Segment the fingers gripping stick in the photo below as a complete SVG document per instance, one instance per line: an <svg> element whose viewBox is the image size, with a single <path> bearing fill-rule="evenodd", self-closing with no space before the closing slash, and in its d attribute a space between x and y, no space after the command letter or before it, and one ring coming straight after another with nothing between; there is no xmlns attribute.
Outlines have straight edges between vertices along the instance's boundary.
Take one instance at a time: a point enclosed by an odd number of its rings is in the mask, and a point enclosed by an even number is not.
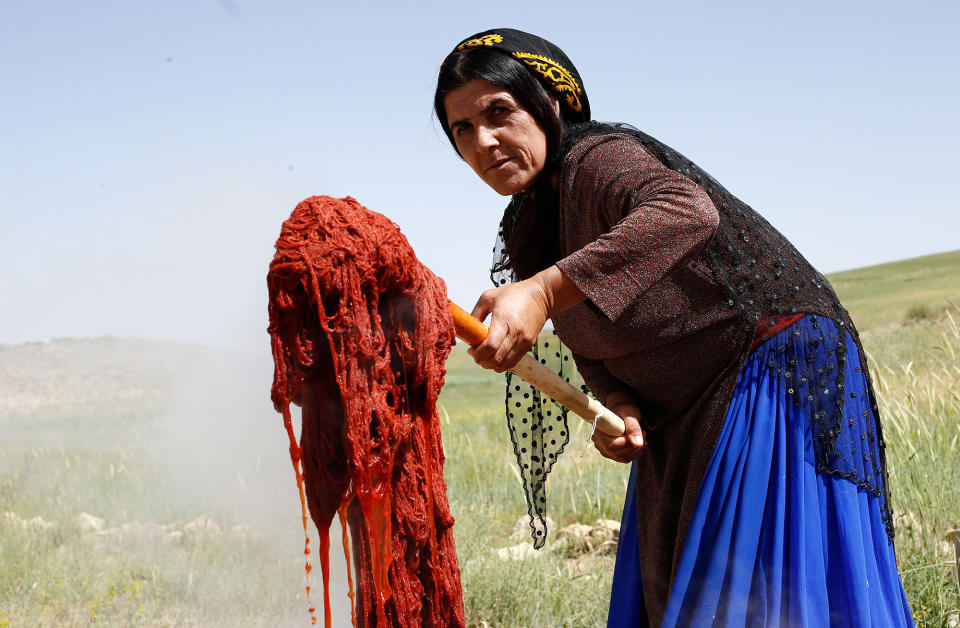
<svg viewBox="0 0 960 628"><path fill-rule="evenodd" d="M523 357L519 363L510 370L525 381L578 415L591 424L596 420L596 429L608 435L616 437L624 434L625 429L623 420L596 400L576 388L528 354ZM472 346L478 345L486 338L488 331L485 325L451 301L450 308L458 337Z"/></svg>

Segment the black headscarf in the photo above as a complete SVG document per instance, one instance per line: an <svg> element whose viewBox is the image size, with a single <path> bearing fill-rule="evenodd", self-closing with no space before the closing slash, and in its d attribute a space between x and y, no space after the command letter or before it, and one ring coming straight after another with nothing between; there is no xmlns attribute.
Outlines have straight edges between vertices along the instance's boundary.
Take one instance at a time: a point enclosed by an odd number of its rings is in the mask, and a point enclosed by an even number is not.
<svg viewBox="0 0 960 628"><path fill-rule="evenodd" d="M590 105L579 73L574 65L562 50L551 42L532 34L509 28L499 28L480 32L465 39L459 43L451 54L473 47L488 47L503 51L522 62L550 93L556 95L562 106L568 120L575 123L590 121Z"/></svg>

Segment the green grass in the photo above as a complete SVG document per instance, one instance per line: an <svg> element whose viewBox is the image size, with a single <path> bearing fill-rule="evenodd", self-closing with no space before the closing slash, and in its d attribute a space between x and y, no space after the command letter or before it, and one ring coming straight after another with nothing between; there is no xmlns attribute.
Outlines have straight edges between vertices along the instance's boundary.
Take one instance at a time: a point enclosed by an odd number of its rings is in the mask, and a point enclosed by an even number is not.
<svg viewBox="0 0 960 628"><path fill-rule="evenodd" d="M838 295L860 329L865 330L893 324L936 318L945 311L949 299L960 303L960 250L836 273L828 276Z"/></svg>
<svg viewBox="0 0 960 628"><path fill-rule="evenodd" d="M570 414L571 440L550 478L548 514L553 522L546 548L519 560L502 560L496 550L530 543L525 501L504 419L503 376L481 371L458 346L448 365L448 383L459 381L462 375L473 382L471 391L447 384L441 396L441 406L449 412L449 424L443 424L444 445L448 460L445 471L451 507L458 523L454 526L469 626L604 626L614 558L608 551L575 555L549 551L559 528L576 522L592 524L598 519L619 519L627 480L627 467L603 459L592 447L587 447L590 426Z"/></svg>
<svg viewBox="0 0 960 628"><path fill-rule="evenodd" d="M144 360L144 354L161 353L165 364L181 364L179 349L111 340L0 348L0 518L0 626L308 626L298 502L281 422L268 403L269 364L235 370L235 356L211 364L196 348L188 348L186 362L200 361L189 373L117 366ZM478 368L458 345L449 359L447 380L440 401L448 486L469 626L602 626L605 620L613 563L612 549L563 546L558 531L569 524L619 518L627 470L586 448L588 425L571 416L571 442L550 478L548 513L554 523L546 549L514 560L500 557L498 550L529 546L525 503L503 417L503 377ZM960 605L953 550L944 537L960 523L960 311L947 300L956 296L960 254L952 253L831 276L858 324L872 363L885 428L900 572L919 626L946 626ZM349 621L342 552L334 535L332 593L336 627ZM76 523L81 512L104 520L101 533L83 531ZM83 382L111 367L116 372L95 388L110 394L92 394ZM37 370L44 402L30 405L31 370ZM68 386L53 385L50 372L68 375Z"/></svg>
<svg viewBox="0 0 960 628"><path fill-rule="evenodd" d="M960 612L955 550L946 538L949 531L960 527L960 465L956 464L960 441L960 365L960 309L951 306L939 320L921 322L902 328L873 332L865 342L872 355L872 365L884 424L897 533L897 547L900 572L918 625L945 626L949 616ZM906 353L910 359L900 358Z"/></svg>

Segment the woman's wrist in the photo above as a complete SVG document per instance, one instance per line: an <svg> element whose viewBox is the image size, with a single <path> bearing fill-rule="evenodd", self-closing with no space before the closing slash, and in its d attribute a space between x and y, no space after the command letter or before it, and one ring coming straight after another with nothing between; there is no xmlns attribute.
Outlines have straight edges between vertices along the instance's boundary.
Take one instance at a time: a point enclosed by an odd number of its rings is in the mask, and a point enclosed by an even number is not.
<svg viewBox="0 0 960 628"><path fill-rule="evenodd" d="M531 277L531 281L538 285L544 297L546 310L548 318L569 308L585 300L586 296L561 272L558 266L555 264Z"/></svg>

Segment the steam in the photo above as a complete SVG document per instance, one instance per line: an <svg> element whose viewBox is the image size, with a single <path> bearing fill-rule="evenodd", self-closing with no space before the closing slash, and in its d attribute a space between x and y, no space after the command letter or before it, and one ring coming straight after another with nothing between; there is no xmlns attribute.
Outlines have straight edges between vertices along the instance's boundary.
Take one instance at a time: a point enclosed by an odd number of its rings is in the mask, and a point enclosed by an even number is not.
<svg viewBox="0 0 960 628"><path fill-rule="evenodd" d="M190 511L225 519L229 525L242 525L271 538L279 559L301 578L301 586L291 593L294 625L309 625L302 577L304 573L303 538L299 498L281 417L273 408L269 398L273 366L268 358L203 349L190 363L178 365L174 374L170 409L158 425L152 452L167 470L167 485L176 502ZM330 590L334 625L349 625L350 615L345 558L339 547L341 530L336 518L330 530ZM322 617L323 599L320 565L315 563L311 579L311 601ZM313 548L317 546L317 534L311 522L309 526ZM294 408L295 433L299 434L299 409Z"/></svg>

